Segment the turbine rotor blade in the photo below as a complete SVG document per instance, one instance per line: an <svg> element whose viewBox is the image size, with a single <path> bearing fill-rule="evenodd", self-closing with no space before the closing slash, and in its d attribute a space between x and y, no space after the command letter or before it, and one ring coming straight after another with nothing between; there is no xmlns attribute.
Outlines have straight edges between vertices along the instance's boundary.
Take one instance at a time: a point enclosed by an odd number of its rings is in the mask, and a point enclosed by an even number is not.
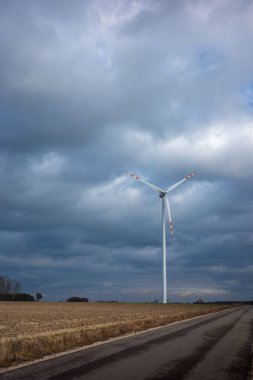
<svg viewBox="0 0 253 380"><path fill-rule="evenodd" d="M156 186L143 179L143 178L138 175L136 175L132 173L127 172L128 175L135 178L135 179L140 181L142 182L155 191L159 193L165 193L164 190L163 190Z"/></svg>
<svg viewBox="0 0 253 380"><path fill-rule="evenodd" d="M168 218L169 226L171 235L172 237L174 233L173 229L173 226L171 217L171 213L169 201L166 195L165 197L166 202L166 206L168 213Z"/></svg>
<svg viewBox="0 0 253 380"><path fill-rule="evenodd" d="M168 188L167 191L168 192L175 189L176 188L186 181L190 179L194 174L195 173L191 173L187 175L182 180L176 183Z"/></svg>

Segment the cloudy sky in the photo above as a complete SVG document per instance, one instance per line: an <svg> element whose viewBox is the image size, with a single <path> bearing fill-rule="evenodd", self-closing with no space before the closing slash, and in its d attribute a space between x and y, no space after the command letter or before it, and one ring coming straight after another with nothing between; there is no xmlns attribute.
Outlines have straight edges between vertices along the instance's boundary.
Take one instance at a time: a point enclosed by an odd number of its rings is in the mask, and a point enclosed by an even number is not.
<svg viewBox="0 0 253 380"><path fill-rule="evenodd" d="M22 282L22 290L29 293L41 292L46 300L63 300L72 295L85 296L92 300L150 301L161 298L162 264L161 239L161 201L155 192L124 173L128 170L143 176L160 187L166 188L192 171L197 175L170 194L175 235L167 240L168 300L192 302L201 297L206 300L252 299L253 289L252 231L253 203L252 195L253 137L253 2L245 0L186 0L176 1L154 0L21 0L0 0L0 7L0 235L0 274Z"/></svg>

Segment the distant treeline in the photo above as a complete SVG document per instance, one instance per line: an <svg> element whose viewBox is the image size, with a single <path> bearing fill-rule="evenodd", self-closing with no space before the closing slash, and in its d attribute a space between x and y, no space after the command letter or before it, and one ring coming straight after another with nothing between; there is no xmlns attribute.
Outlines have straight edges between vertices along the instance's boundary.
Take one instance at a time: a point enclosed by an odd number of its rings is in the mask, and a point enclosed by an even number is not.
<svg viewBox="0 0 253 380"><path fill-rule="evenodd" d="M35 301L34 297L32 295L24 293L12 294L14 293L6 293L4 294L0 294L0 301Z"/></svg>
<svg viewBox="0 0 253 380"><path fill-rule="evenodd" d="M11 279L5 276L0 276L0 301L35 301L34 297L32 295L20 292L21 290L21 286L19 282Z"/></svg>
<svg viewBox="0 0 253 380"><path fill-rule="evenodd" d="M66 300L66 302L89 302L88 298L84 297L79 297L73 296L75 297L71 297Z"/></svg>
<svg viewBox="0 0 253 380"><path fill-rule="evenodd" d="M205 302L205 304L236 304L239 305L237 304L241 305L239 304L244 305L253 305L253 300L251 301L221 301L209 302Z"/></svg>

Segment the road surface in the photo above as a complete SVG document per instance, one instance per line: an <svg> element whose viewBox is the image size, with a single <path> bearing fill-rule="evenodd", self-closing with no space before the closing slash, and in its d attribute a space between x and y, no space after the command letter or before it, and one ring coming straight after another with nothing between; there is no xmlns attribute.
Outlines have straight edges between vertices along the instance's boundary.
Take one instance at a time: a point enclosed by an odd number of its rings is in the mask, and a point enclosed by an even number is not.
<svg viewBox="0 0 253 380"><path fill-rule="evenodd" d="M96 380L159 380L167 379L174 380L248 380L251 366L253 334L253 306L244 306L239 308L197 318L115 341L21 368L0 375L0 380L71 380L75 379Z"/></svg>

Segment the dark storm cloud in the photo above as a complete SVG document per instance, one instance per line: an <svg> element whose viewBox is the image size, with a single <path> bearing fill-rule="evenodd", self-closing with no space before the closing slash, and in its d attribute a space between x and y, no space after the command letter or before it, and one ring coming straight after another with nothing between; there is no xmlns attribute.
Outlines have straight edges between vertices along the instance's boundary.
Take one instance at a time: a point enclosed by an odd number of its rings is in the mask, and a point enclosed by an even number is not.
<svg viewBox="0 0 253 380"><path fill-rule="evenodd" d="M187 1L175 2L153 1L72 1L28 1L2 1L0 7L0 47L1 51L0 74L0 174L1 184L0 257L1 273L20 281L26 291L43 293L47 299L64 299L72 294L85 295L93 299L150 300L160 298L161 256L161 205L156 194L123 173L128 170L136 172L165 189L191 171L198 173L193 179L173 192L170 199L175 230L174 239L168 238L168 271L170 300L177 300L250 298L252 291L252 202L253 126L251 101L252 71L252 3L243 1Z"/></svg>

